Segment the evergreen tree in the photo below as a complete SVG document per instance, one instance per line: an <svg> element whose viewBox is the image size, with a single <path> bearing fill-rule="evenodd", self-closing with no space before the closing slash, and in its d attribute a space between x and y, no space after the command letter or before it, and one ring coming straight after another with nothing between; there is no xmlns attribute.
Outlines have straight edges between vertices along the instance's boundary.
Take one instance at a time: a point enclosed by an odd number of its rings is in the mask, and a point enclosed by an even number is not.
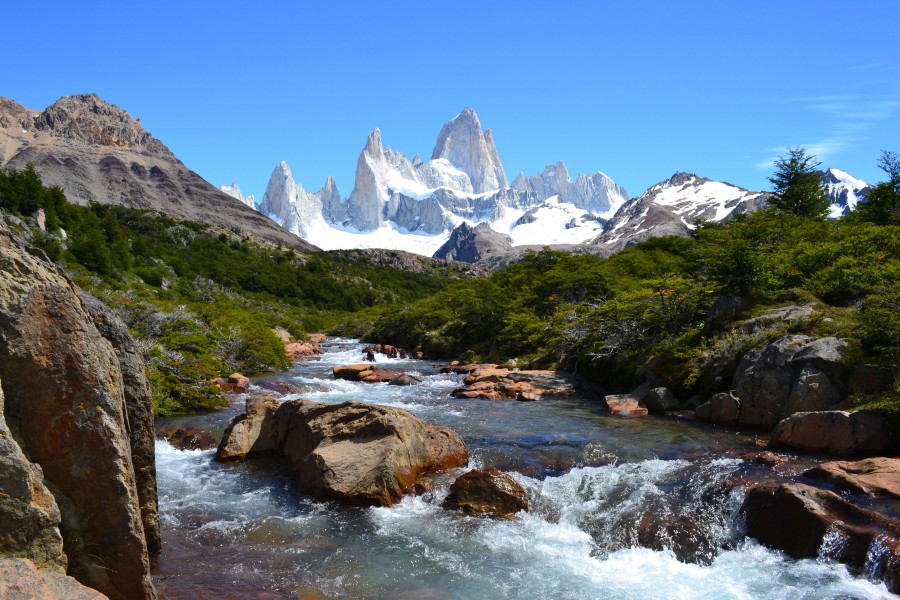
<svg viewBox="0 0 900 600"><path fill-rule="evenodd" d="M874 185L867 195L865 202L861 202L857 207L857 215L863 220L882 225L900 225L900 155L891 151L883 151L878 166L888 174L888 180Z"/></svg>
<svg viewBox="0 0 900 600"><path fill-rule="evenodd" d="M827 214L830 204L823 182L822 172L818 170L820 162L813 156L807 154L803 147L789 148L787 156L781 156L775 161L776 173L768 180L772 183L774 196L769 204L781 212L803 217L821 218Z"/></svg>

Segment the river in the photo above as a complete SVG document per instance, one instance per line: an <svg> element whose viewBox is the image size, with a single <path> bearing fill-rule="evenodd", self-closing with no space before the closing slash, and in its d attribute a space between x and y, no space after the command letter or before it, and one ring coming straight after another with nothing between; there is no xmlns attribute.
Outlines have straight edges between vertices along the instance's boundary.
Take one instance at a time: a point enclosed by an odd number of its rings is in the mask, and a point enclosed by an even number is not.
<svg viewBox="0 0 900 600"><path fill-rule="evenodd" d="M306 600L329 598L455 599L730 598L894 598L882 584L849 574L844 566L825 559L795 561L745 538L739 510L744 488L729 484L763 467L738 457L758 448L753 437L690 422L661 418L626 419L608 416L596 402L546 398L538 402L460 400L448 395L463 379L458 375L438 375L431 362L378 358L379 365L424 376L421 386L403 387L332 380L331 367L361 361L362 345L351 340L331 339L319 360L297 363L291 371L276 376L302 388L297 396L328 403L353 400L403 407L429 422L450 427L462 434L471 452L471 467L494 467L511 473L527 491L532 509L513 521L471 517L439 507L453 478L436 478L432 490L389 508L350 508L312 500L295 490L284 467L274 460L221 465L213 460L214 450L177 450L164 441L157 441L158 484L164 547L153 574L162 599L292 598ZM229 418L244 407L239 397L232 409L178 420L219 434Z"/></svg>

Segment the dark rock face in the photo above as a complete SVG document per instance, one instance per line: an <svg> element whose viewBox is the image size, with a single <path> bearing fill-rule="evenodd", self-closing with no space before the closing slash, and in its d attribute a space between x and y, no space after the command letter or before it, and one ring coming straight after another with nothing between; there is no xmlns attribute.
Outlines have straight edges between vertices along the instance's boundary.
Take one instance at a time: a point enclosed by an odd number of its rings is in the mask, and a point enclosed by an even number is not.
<svg viewBox="0 0 900 600"><path fill-rule="evenodd" d="M0 491L0 516L0 556L27 558L44 569L64 573L67 562L63 549L63 541L59 531L60 513L53 495L46 487L41 469L27 459L9 431L3 414L4 402L2 386L0 386Z"/></svg>
<svg viewBox="0 0 900 600"><path fill-rule="evenodd" d="M512 239L507 235L495 231L486 223L480 223L473 228L464 222L453 231L448 241L437 250L433 256L435 258L471 263L475 263L485 257L503 254L512 247Z"/></svg>
<svg viewBox="0 0 900 600"><path fill-rule="evenodd" d="M516 513L528 509L528 499L524 490L511 476L496 469L470 471L456 479L451 486L450 493L443 505L447 508L457 508L470 515L490 515L506 518L513 518Z"/></svg>
<svg viewBox="0 0 900 600"><path fill-rule="evenodd" d="M741 509L746 518L747 534L768 546L782 550L795 558L814 558L824 551L831 558L858 568L865 566L879 573L893 592L900 591L900 524L896 521L851 504L832 492L797 483L777 485L760 485L749 490ZM827 536L834 536L839 543L823 545ZM877 545L883 549L878 553L869 552ZM873 557L877 564L869 564Z"/></svg>
<svg viewBox="0 0 900 600"><path fill-rule="evenodd" d="M280 405L270 396L248 401L246 414L234 418L226 429L217 452L217 460L232 460L270 454L283 456L291 466L300 484L316 498L366 506L390 506L412 491L419 478L424 475L466 465L468 461L468 452L461 437L447 428L432 427L402 409L352 402L328 405L301 400L289 401Z"/></svg>
<svg viewBox="0 0 900 600"><path fill-rule="evenodd" d="M60 524L70 574L112 598L135 599L156 597L149 577L149 561L128 417L129 409L120 361L111 343L99 331L73 283L55 266L42 258L42 253L27 251L5 226L0 225L0 374L6 398L4 413L11 433L27 458L40 465L62 515ZM137 429L143 431L150 406L132 408ZM138 461L144 483L153 454ZM142 445L143 433L135 432L137 447ZM156 498L145 497L149 506ZM147 522L153 524L155 516L148 516Z"/></svg>
<svg viewBox="0 0 900 600"><path fill-rule="evenodd" d="M146 377L142 355L123 322L103 303L86 293L81 291L81 298L100 334L111 343L118 359L124 387L126 424L129 428L130 445L145 536L149 553L155 556L161 551L161 541L157 497L153 415L150 388Z"/></svg>

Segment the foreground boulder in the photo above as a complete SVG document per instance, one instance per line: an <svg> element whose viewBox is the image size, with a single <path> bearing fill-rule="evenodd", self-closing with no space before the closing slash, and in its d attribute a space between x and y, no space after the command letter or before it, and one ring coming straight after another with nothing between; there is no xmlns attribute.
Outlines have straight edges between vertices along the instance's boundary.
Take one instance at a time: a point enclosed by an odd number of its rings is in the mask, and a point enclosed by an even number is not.
<svg viewBox="0 0 900 600"><path fill-rule="evenodd" d="M890 428L884 418L879 414L863 410L853 412L835 411L826 411L797 413L779 422L772 434L771 444L776 447L782 447L811 452L835 454L873 453L888 449L892 444Z"/></svg>
<svg viewBox="0 0 900 600"><path fill-rule="evenodd" d="M3 413L4 402L2 386L0 386L0 491L0 555L8 557L20 557L29 559L44 569L64 573L67 563L63 548L63 540L58 528L61 518L55 499L45 485L43 473L40 467L28 461L9 431Z"/></svg>
<svg viewBox="0 0 900 600"><path fill-rule="evenodd" d="M122 364L114 343L104 336L72 282L38 250L30 250L4 225L0 223L0 376L5 394L5 416L11 434L30 461L39 464L61 513L60 527L70 575L112 598L135 599L155 597L149 574L149 557L145 526L156 518L149 514L145 520L141 509L155 504L155 484L150 483L148 464L152 463L152 429L148 444L131 436L142 436L150 410L150 397L135 386L127 392ZM143 454L136 464L135 455ZM140 489L146 493L142 502Z"/></svg>
<svg viewBox="0 0 900 600"><path fill-rule="evenodd" d="M506 518L513 518L517 513L528 509L528 499L524 490L511 476L496 469L492 469L470 471L457 478L451 486L450 493L444 503L444 508L457 508L470 515L490 515Z"/></svg>
<svg viewBox="0 0 900 600"><path fill-rule="evenodd" d="M847 502L835 493L798 483L760 485L749 490L741 509L746 518L747 534L768 546L784 551L794 558L814 558L821 554L857 568L863 568L885 580L889 588L895 593L900 590L900 525L897 520L885 517Z"/></svg>
<svg viewBox="0 0 900 600"><path fill-rule="evenodd" d="M329 405L302 400L289 401L279 405L273 398L265 397L248 401L246 414L234 418L227 427L217 452L218 460L232 460L264 455L278 455L287 460L301 486L318 499L339 501L347 504L367 506L390 506L412 491L417 481L424 475L464 466L468 463L468 452L461 437L450 429L430 426L407 411L397 408L353 402Z"/></svg>
<svg viewBox="0 0 900 600"><path fill-rule="evenodd" d="M805 476L829 481L839 487L853 492L889 496L900 499L900 459L883 457L875 457L856 461L837 461L824 463L805 472Z"/></svg>
<svg viewBox="0 0 900 600"><path fill-rule="evenodd" d="M105 600L106 596L95 590L84 586L75 579L64 574L39 570L34 563L26 559L0 559L0 598L12 600Z"/></svg>

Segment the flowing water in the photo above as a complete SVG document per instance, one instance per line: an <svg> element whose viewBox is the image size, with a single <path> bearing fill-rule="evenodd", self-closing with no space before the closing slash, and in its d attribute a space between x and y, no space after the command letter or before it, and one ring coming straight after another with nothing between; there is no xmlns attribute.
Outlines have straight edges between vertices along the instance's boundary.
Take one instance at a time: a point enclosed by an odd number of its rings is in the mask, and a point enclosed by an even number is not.
<svg viewBox="0 0 900 600"><path fill-rule="evenodd" d="M758 466L735 457L755 447L752 437L676 420L651 417L633 420L609 417L595 402L551 399L531 403L453 399L448 394L462 382L459 375L438 375L430 363L379 358L382 366L424 375L423 385L406 387L331 380L331 367L360 361L362 346L348 340L330 340L320 360L299 363L281 377L303 389L297 396L328 403L355 400L403 407L431 423L452 427L464 436L472 456L471 467L495 467L513 474L529 495L531 510L513 521L470 517L440 507L452 477L437 478L430 492L388 508L350 508L314 501L295 490L284 467L274 460L222 465L213 461L214 450L178 450L160 440L156 447L164 548L153 574L163 598L392 598L396 599L691 598L891 598L882 584L849 574L844 566L825 560L791 560L744 537L739 510L744 491L733 483ZM234 410L184 420L219 433Z"/></svg>

